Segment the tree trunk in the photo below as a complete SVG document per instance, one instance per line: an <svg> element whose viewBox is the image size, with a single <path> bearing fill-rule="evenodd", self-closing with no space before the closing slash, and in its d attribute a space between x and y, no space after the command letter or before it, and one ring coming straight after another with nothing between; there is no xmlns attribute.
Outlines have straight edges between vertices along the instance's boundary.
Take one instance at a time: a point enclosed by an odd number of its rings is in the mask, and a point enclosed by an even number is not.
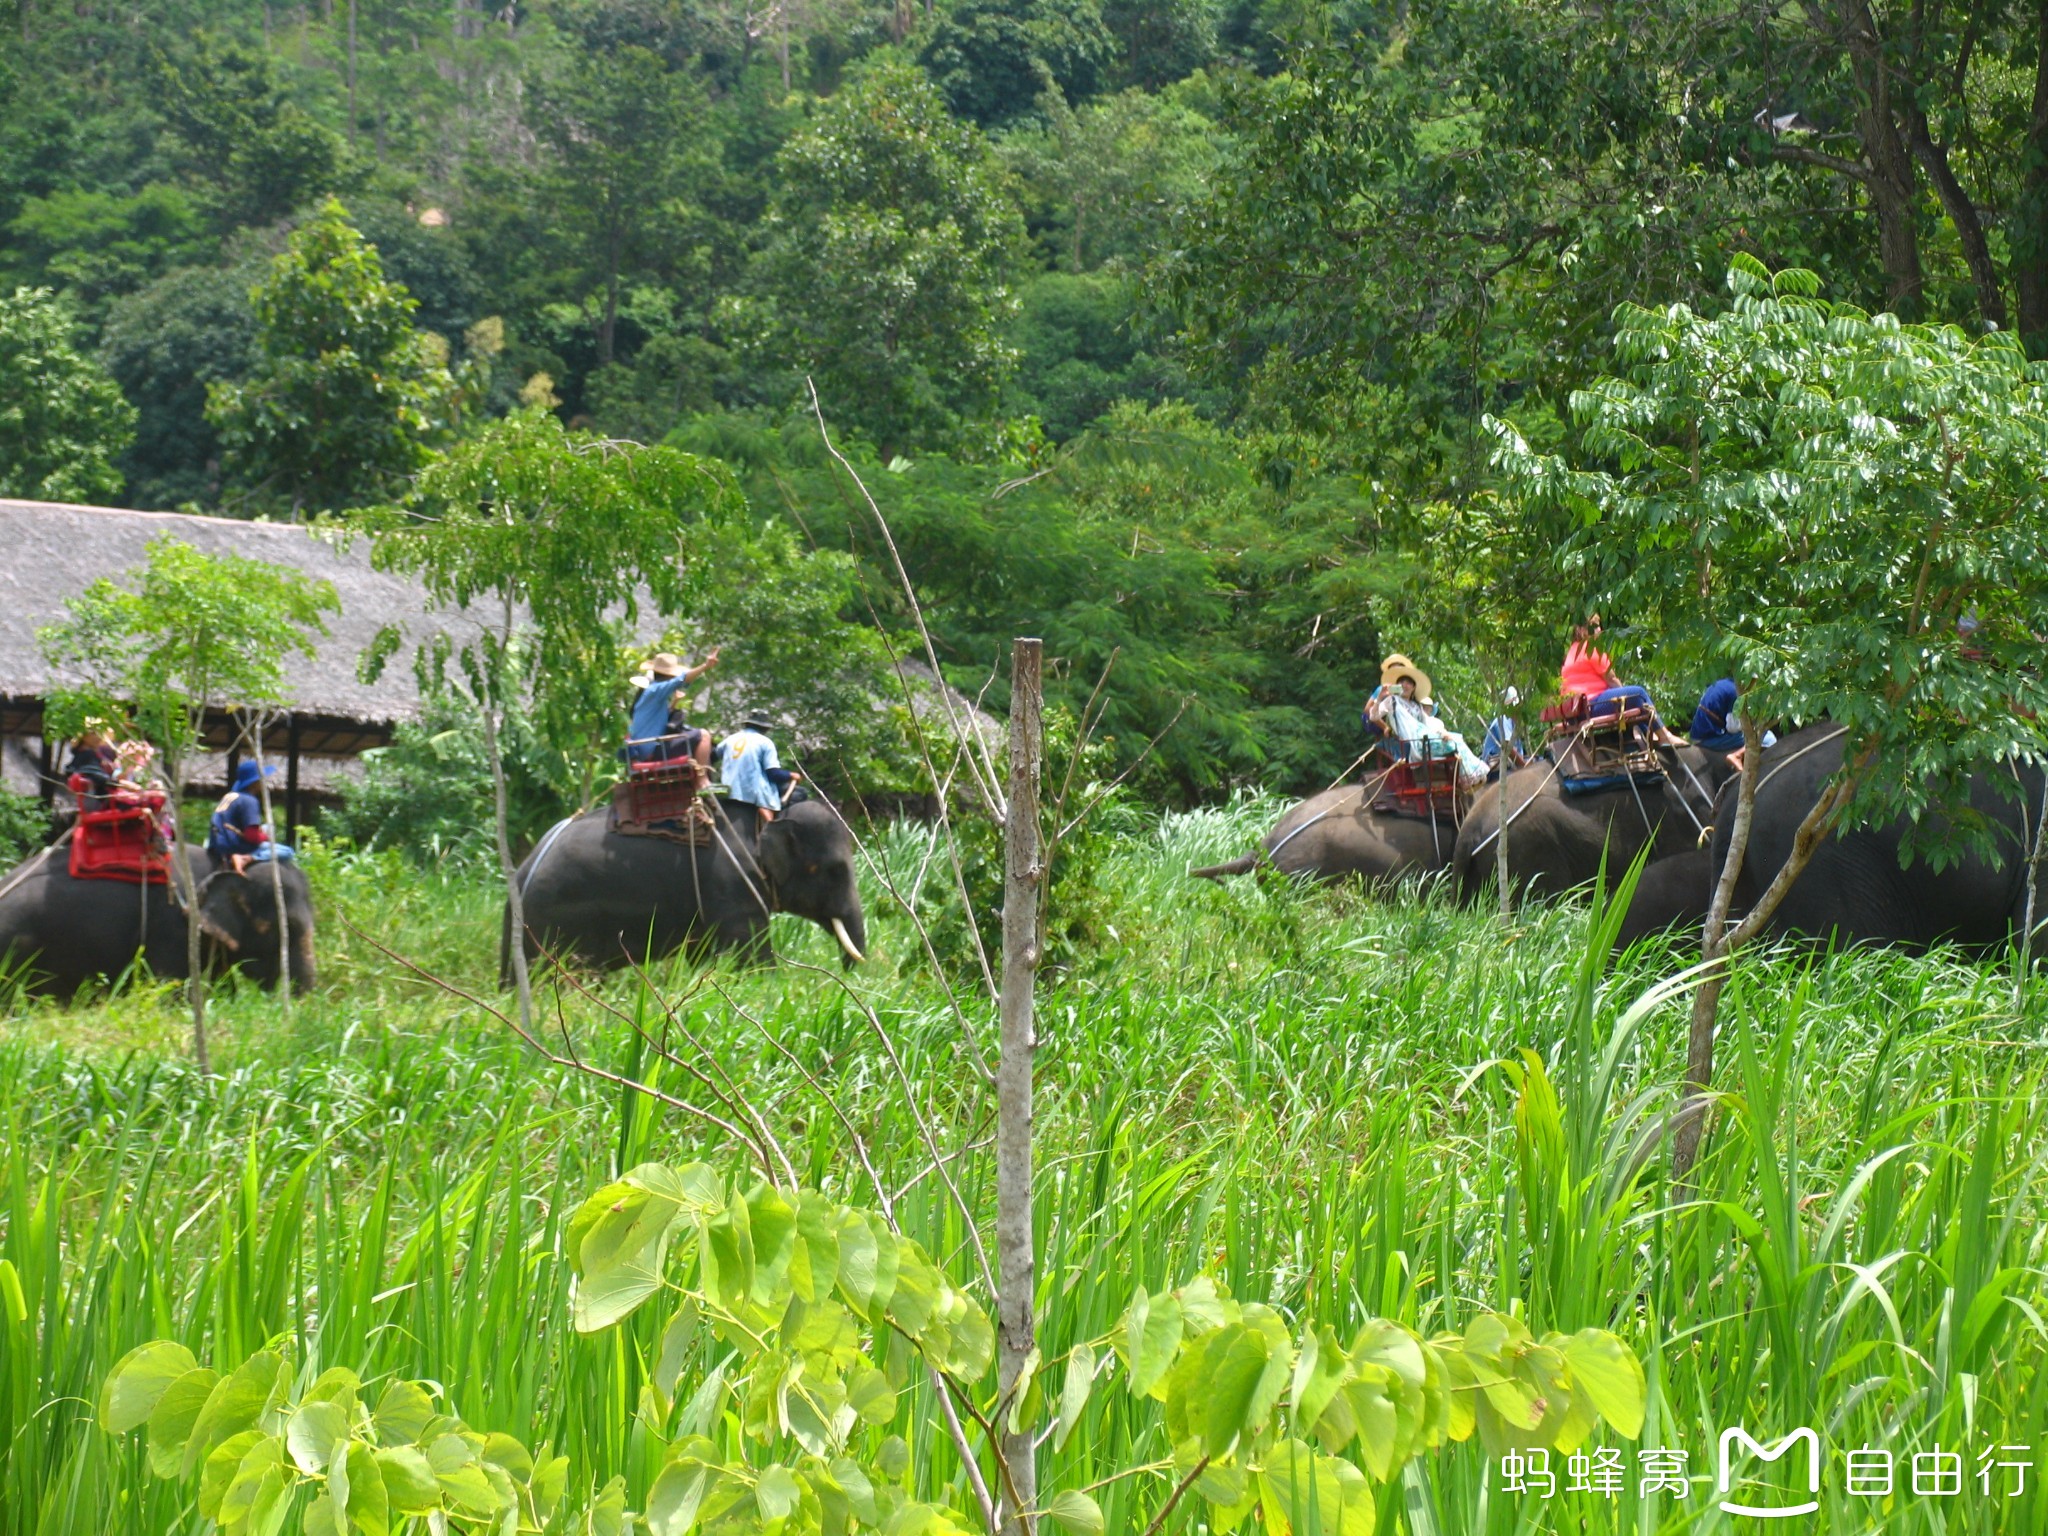
<svg viewBox="0 0 2048 1536"><path fill-rule="evenodd" d="M2048 356L2048 0L2036 0L2036 72L2029 123L2022 156L2023 185L2011 220L2012 268L2018 311L2018 330L2030 357Z"/></svg>
<svg viewBox="0 0 2048 1536"><path fill-rule="evenodd" d="M1004 1467L1001 1536L1029 1536L1037 1496L1034 1436L1028 1424L1013 1432L1006 1428L1021 1376L1035 1345L1032 1118L1033 1088L1034 981L1041 951L1040 898L1044 877L1040 846L1039 803L1042 748L1042 641L1020 637L1014 641L1009 753L1009 793L1005 829L1005 892L1002 923L1003 956L1000 1001L1000 1056L997 1071L999 1405L1000 1456Z"/></svg>
<svg viewBox="0 0 2048 1536"><path fill-rule="evenodd" d="M1882 38L1865 0L1855 0L1847 9L1847 50L1859 100L1856 120L1859 139L1871 174L1865 183L1879 227L1880 258L1887 276L1888 304L1904 318L1916 318L1924 282L1915 219L1917 182L1911 156L1897 125Z"/></svg>
<svg viewBox="0 0 2048 1536"><path fill-rule="evenodd" d="M2026 885L2018 957L2018 980L2016 986L2016 1005L2023 994L2025 981L2031 969L2031 944L2036 925L2037 900L2044 859L2048 852L2048 767L2044 767L2043 792L2038 806L2031 852L2025 868Z"/></svg>
<svg viewBox="0 0 2048 1536"><path fill-rule="evenodd" d="M1988 326L2004 330L2010 322L2002 286L1976 205L1952 170L1947 146L1933 141L1925 113L1916 106L1910 111L1909 126L1912 151L1929 175L1958 238L1977 294L1981 317Z"/></svg>

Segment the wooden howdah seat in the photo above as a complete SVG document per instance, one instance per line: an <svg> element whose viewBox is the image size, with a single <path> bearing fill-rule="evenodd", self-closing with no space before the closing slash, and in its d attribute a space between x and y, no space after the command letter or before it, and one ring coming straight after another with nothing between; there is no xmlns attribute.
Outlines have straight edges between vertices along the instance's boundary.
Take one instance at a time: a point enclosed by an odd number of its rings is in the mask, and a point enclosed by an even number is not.
<svg viewBox="0 0 2048 1536"><path fill-rule="evenodd" d="M658 760L628 762L627 777L614 787L610 818L610 830L629 835L659 836L695 844L707 843L712 824L709 811L702 801L709 774L693 757L681 757ZM656 738L665 743L678 738Z"/></svg>
<svg viewBox="0 0 2048 1536"><path fill-rule="evenodd" d="M77 801L78 813L69 847L68 868L72 878L114 880L129 883L167 885L170 879L168 846L159 820L166 800L163 792L117 789L106 795L96 794L85 777L73 774L67 782Z"/></svg>
<svg viewBox="0 0 2048 1536"><path fill-rule="evenodd" d="M1408 743L1386 735L1378 744L1378 750L1389 762L1380 772L1373 809L1378 812L1459 823L1467 807L1456 754L1428 755L1415 750L1424 743Z"/></svg>
<svg viewBox="0 0 2048 1536"><path fill-rule="evenodd" d="M1641 688L1618 688L1601 695L1568 694L1539 711L1539 719L1547 728L1545 750L1567 782L1640 774L1662 774L1664 767L1652 734L1656 714Z"/></svg>

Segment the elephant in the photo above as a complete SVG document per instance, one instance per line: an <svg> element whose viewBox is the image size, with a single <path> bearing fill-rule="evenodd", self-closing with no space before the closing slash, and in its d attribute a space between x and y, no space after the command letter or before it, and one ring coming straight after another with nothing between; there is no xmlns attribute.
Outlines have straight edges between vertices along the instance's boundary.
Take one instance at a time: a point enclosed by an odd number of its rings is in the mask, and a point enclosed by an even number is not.
<svg viewBox="0 0 2048 1536"><path fill-rule="evenodd" d="M1614 948L1617 953L1644 937L1669 930L1691 931L1696 939L1705 922L1719 866L1714 863L1711 847L1696 847L1649 863L1642 871L1616 936Z"/></svg>
<svg viewBox="0 0 2048 1536"><path fill-rule="evenodd" d="M1540 759L1482 791L1461 824L1451 864L1461 898L1475 901L1494 877L1503 798L1509 807L1507 862L1514 887L1554 894L1595 880L1604 864L1612 880L1649 844L1653 861L1694 847L1711 820L1714 793L1731 771L1724 756L1695 746L1658 749L1667 769L1662 784L1614 787L1580 794L1569 793L1551 762Z"/></svg>
<svg viewBox="0 0 2048 1536"><path fill-rule="evenodd" d="M1424 818L1375 810L1365 799L1362 786L1355 784L1324 791L1297 804L1264 836L1260 848L1228 862L1189 871L1191 877L1212 879L1269 868L1285 875L1298 875L1329 882L1355 878L1378 886L1445 868L1457 833L1447 818L1434 823Z"/></svg>
<svg viewBox="0 0 2048 1536"><path fill-rule="evenodd" d="M547 954L604 970L667 956L687 944L773 963L768 920L772 911L805 917L833 935L848 966L863 959L867 935L853 865L852 837L840 814L820 800L805 800L765 825L749 809L711 802L716 835L704 848L646 835L623 835L611 830L602 808L557 823L518 869L528 960ZM501 937L501 974L509 980L511 920L508 901Z"/></svg>
<svg viewBox="0 0 2048 1536"><path fill-rule="evenodd" d="M2027 905L2027 870L2043 805L2043 775L2036 767L1979 772L1969 780L1968 806L1985 821L1994 844L1988 853L1972 850L1937 871L1923 856L1907 867L1901 858L1909 822L1903 817L1881 826L1835 832L1821 844L1764 928L1769 936L1885 945L1920 950L1945 942L1980 956L2005 947L2024 924ZM1825 723L1793 732L1763 754L1744 869L1733 894L1733 916L1748 910L1789 858L1798 826L1842 763L1844 731ZM1711 853L1695 869L1676 868L1652 890L1639 889L1623 931L1636 934L1704 914L1731 840L1737 782L1730 780L1718 796ZM2048 868L2035 876L2035 922L2048 916ZM1946 817L1929 817L1923 847L1950 834Z"/></svg>
<svg viewBox="0 0 2048 1536"><path fill-rule="evenodd" d="M71 876L62 849L51 848L0 880L0 961L23 968L31 991L68 999L93 979L118 977L134 959L139 948L147 967L161 978L188 976L188 932L184 909L174 888ZM276 986L281 971L277 898L269 865L252 865L246 875L214 870L203 850L181 847L195 882L204 950L213 969L236 969L268 988ZM292 991L303 994L315 984L314 910L306 877L288 860L280 868L291 947Z"/></svg>

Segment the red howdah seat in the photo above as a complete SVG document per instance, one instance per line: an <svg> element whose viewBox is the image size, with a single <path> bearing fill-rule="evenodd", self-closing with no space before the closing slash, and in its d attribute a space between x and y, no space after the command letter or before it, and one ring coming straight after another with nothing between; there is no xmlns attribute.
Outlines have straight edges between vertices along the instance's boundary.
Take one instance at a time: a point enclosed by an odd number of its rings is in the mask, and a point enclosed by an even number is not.
<svg viewBox="0 0 2048 1536"><path fill-rule="evenodd" d="M118 789L106 795L96 795L85 777L74 774L68 782L80 809L69 847L69 872L72 877L165 885L169 883L169 850L159 823L166 797L161 792Z"/></svg>

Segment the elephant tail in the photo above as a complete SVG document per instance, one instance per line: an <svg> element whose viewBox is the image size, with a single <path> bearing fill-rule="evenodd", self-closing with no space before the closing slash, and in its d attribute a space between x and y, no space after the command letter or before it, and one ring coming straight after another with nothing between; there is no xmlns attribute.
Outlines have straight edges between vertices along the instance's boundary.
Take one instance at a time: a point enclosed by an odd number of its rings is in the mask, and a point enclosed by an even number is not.
<svg viewBox="0 0 2048 1536"><path fill-rule="evenodd" d="M1218 879L1223 877L1250 873L1256 868L1262 856L1262 851L1256 850L1236 859L1216 865L1188 870L1189 878Z"/></svg>

